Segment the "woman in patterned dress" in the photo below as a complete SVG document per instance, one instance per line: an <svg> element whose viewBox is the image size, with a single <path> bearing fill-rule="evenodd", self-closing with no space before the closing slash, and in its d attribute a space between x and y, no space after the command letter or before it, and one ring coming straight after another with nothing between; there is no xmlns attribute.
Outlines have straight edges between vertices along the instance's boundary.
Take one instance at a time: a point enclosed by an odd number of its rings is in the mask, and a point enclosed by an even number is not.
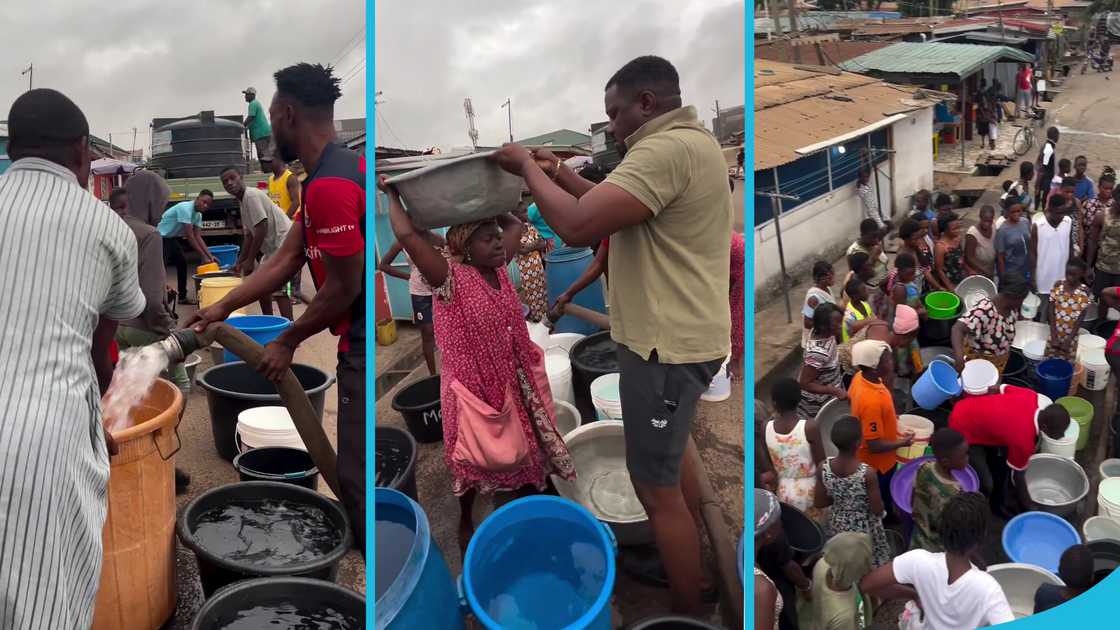
<svg viewBox="0 0 1120 630"><path fill-rule="evenodd" d="M813 330L805 349L802 369L798 378L802 391L798 412L805 418L814 418L823 406L833 399L847 399L847 392L843 386L843 376L840 365L838 351L838 342L843 321L843 313L835 304L823 303L816 307L813 314Z"/></svg>
<svg viewBox="0 0 1120 630"><path fill-rule="evenodd" d="M472 510L475 496L511 490L523 496L548 488L550 473L572 481L576 478L573 461L556 429L550 390L537 376L543 369L543 353L530 340L518 297L507 275L506 266L519 249L522 223L511 215L451 227L445 236L451 256L447 258L424 239L404 210L396 190L386 185L382 176L378 186L390 197L390 221L397 239L433 288L436 338L443 357L441 387L441 407L444 437L444 458L452 474L452 490L460 500L460 546L464 553L474 529ZM516 467L484 468L465 459L456 448L459 435L461 412L481 404L492 410L511 410L527 441L527 455ZM476 400L467 400L455 393L464 387Z"/></svg>
<svg viewBox="0 0 1120 630"><path fill-rule="evenodd" d="M731 313L731 343L732 351L729 363L731 376L737 382L742 380L743 375L745 308L745 240L741 233L733 231L731 243L731 265L729 298Z"/></svg>
<svg viewBox="0 0 1120 630"><path fill-rule="evenodd" d="M776 416L766 424L764 440L778 480L777 494L780 500L806 513L812 519L819 520L820 513L814 506L817 467L824 459L825 455L818 424L815 419L802 416L798 412L801 389L797 381L785 377L774 384L771 393Z"/></svg>
<svg viewBox="0 0 1120 630"><path fill-rule="evenodd" d="M1051 357L1073 360L1079 330L1086 311L1092 300L1091 291L1084 283L1087 267L1086 263L1080 258L1070 258L1066 266L1066 278L1055 283L1050 294L1047 319L1050 323L1051 334L1047 345L1046 356Z"/></svg>
<svg viewBox="0 0 1120 630"><path fill-rule="evenodd" d="M543 321L548 313L548 297L543 257L551 248L551 242L542 238L539 232L531 223L525 210L519 205L514 214L522 223L523 231L520 241L519 253L516 259L521 278L520 294L522 301L529 309L528 320L535 322Z"/></svg>
<svg viewBox="0 0 1120 630"><path fill-rule="evenodd" d="M824 530L826 540L842 532L866 533L872 540L874 566L880 566L890 561L892 552L882 521L886 514L883 498L880 491L878 474L875 469L860 461L856 455L863 437L860 421L848 415L838 420L833 426L830 437L839 452L838 456L829 458L819 468L814 504L820 509L829 508Z"/></svg>
<svg viewBox="0 0 1120 630"><path fill-rule="evenodd" d="M1017 272L1010 272L1001 277L1000 292L992 299L982 298L953 325L951 336L957 370L962 369L966 361L974 359L984 359L993 363L1001 374L1006 366L1015 332L1015 324L1023 301L1030 291L1026 278Z"/></svg>

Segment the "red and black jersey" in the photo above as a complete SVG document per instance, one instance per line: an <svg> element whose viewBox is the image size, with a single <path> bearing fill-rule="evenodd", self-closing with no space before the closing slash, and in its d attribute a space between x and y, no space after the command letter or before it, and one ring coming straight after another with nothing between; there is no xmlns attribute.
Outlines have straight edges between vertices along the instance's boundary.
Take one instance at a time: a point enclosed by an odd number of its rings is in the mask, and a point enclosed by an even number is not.
<svg viewBox="0 0 1120 630"><path fill-rule="evenodd" d="M305 250L316 288L321 288L326 279L326 269L322 254L338 257L347 257L363 252L365 247L364 223L366 166L364 156L332 143L324 149L316 169L308 175L302 186L303 203L300 215L304 232ZM344 352L365 341L364 303L365 299L363 281L361 291L346 315L330 327L332 333L339 336L339 351Z"/></svg>

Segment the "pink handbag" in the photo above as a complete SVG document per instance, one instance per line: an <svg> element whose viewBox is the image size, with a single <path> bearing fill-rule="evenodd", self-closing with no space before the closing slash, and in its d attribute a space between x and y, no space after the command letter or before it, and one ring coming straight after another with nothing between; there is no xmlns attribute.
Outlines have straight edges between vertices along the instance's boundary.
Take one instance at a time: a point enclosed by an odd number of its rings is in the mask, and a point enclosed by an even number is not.
<svg viewBox="0 0 1120 630"><path fill-rule="evenodd" d="M529 446L519 418L512 393L507 390L502 411L498 411L471 393L460 381L456 380L449 386L456 396L458 417L458 433L452 456L454 461L492 472L503 472L519 468L528 456Z"/></svg>

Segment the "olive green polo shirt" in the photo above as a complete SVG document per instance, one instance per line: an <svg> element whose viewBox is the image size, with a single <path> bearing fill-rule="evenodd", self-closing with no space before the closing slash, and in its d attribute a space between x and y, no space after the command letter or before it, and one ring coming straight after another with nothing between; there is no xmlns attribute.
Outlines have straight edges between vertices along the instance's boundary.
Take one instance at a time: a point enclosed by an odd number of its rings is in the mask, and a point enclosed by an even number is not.
<svg viewBox="0 0 1120 630"><path fill-rule="evenodd" d="M605 180L633 195L651 211L652 218L611 235L609 247L609 299L612 338L647 360L655 349L660 362L671 364L697 363L726 358L730 352L730 247L734 210L729 184L727 164L717 139L700 124L694 107L682 107L652 119L626 139L627 152L623 160Z"/></svg>

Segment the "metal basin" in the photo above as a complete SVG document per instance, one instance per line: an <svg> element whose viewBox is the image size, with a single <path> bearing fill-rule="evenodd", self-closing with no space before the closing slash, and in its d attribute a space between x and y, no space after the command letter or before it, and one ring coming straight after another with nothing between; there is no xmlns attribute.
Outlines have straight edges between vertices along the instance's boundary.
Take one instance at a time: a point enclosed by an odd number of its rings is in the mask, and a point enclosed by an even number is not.
<svg viewBox="0 0 1120 630"><path fill-rule="evenodd" d="M831 431L837 420L843 417L851 415L851 406L847 400L834 399L823 406L818 413L816 417L826 456L833 457L840 453L831 440Z"/></svg>
<svg viewBox="0 0 1120 630"><path fill-rule="evenodd" d="M393 185L401 195L405 207L415 226L422 229L428 229L456 225L491 218L513 211L519 203L523 180L504 171L485 158L495 152L489 151L459 158L439 161L431 165L388 179L387 183Z"/></svg>
<svg viewBox="0 0 1120 630"><path fill-rule="evenodd" d="M990 566L987 571L999 584L1008 600L1016 619L1024 618L1033 615L1035 594L1041 584L1051 584L1064 587L1064 582L1055 575L1037 566L1020 563L1005 563Z"/></svg>
<svg viewBox="0 0 1120 630"><path fill-rule="evenodd" d="M980 299L984 298L993 299L997 292L996 285L991 280L984 276L974 275L966 278L958 284L955 293L961 300L965 310L971 309Z"/></svg>
<svg viewBox="0 0 1120 630"><path fill-rule="evenodd" d="M553 481L560 495L585 507L600 520L611 527L620 545L638 545L652 543L653 537L647 516L637 497L626 466L626 453L622 421L601 420L584 425L569 433L564 438L577 471L577 481L571 482L554 476Z"/></svg>
<svg viewBox="0 0 1120 630"><path fill-rule="evenodd" d="M1089 493L1089 480L1083 469L1074 460L1051 454L1036 454L1031 457L1025 476L1028 490L1032 500L1039 505L1040 510L1060 516L1068 516L1075 512L1081 500Z"/></svg>
<svg viewBox="0 0 1120 630"><path fill-rule="evenodd" d="M927 346L929 347L920 348L919 353L923 366L928 366L932 361L938 357L944 357L949 360L947 362L951 364L955 363L954 356L954 352L951 347L943 346Z"/></svg>
<svg viewBox="0 0 1120 630"><path fill-rule="evenodd" d="M197 353L192 353L184 360L184 364L189 380L191 388L195 387L197 369L202 360L200 355Z"/></svg>

